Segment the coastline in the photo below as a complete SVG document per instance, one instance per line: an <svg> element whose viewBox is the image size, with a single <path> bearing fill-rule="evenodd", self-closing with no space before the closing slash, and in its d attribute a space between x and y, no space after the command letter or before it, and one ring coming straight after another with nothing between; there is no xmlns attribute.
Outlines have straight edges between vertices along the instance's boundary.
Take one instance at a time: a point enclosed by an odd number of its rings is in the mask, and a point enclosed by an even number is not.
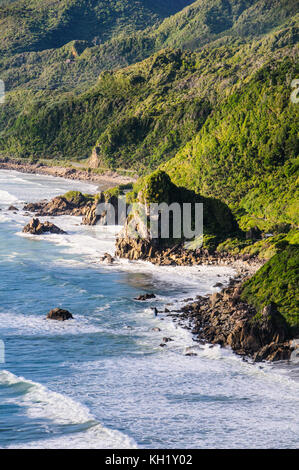
<svg viewBox="0 0 299 470"><path fill-rule="evenodd" d="M298 348L299 344L291 344L292 338L288 334L287 330L281 330L276 323L276 311L267 306L260 325L255 319L257 314L254 308L243 300L241 295L243 283L252 276L263 266L264 262L254 257L241 257L219 254L212 254L205 250L196 254L191 251L189 255L183 250L171 250L164 253L162 258L145 259L154 265L165 266L191 266L199 268L206 265L232 268L235 273L227 283L218 282L210 287L222 289L203 297L198 295L193 298L182 300L186 304L179 310L168 310L165 305L165 311L160 313L167 313L180 324L187 320L188 327L195 336L194 341L201 343L218 345L231 348L235 353L244 357L251 357L256 362L266 360L273 361L290 359L292 351ZM48 217L64 215L75 215L82 216L86 215L86 201L68 201L62 196L55 198L48 203L44 202L26 205L23 209L28 215L33 214L37 217ZM102 263L114 265L115 258L127 258L114 252L112 256L106 253L102 257ZM40 223L39 219L34 219L22 230L37 235L38 231L32 230L34 223ZM60 228L46 222L39 225L44 229L40 232L49 231L50 226L60 234ZM84 216L83 225L96 225L88 220ZM138 256L135 260L142 260L142 256Z"/></svg>
<svg viewBox="0 0 299 470"><path fill-rule="evenodd" d="M43 163L36 163L22 162L19 160L10 159L6 158L2 159L0 157L0 169L5 170L16 171L23 173L41 175L47 175L67 179L100 184L103 190L104 190L123 184L127 184L136 181L136 175L130 177L121 175L114 171L108 171L102 174L96 174L91 171L86 170L69 166L48 166Z"/></svg>

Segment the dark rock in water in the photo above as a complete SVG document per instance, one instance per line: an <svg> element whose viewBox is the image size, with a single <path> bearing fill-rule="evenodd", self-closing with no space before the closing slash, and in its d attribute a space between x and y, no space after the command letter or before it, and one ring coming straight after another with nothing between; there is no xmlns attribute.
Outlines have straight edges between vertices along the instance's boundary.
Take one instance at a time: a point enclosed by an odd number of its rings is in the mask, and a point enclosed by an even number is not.
<svg viewBox="0 0 299 470"><path fill-rule="evenodd" d="M184 355L187 356L192 357L197 356L197 354L192 352L189 352Z"/></svg>
<svg viewBox="0 0 299 470"><path fill-rule="evenodd" d="M162 330L160 328L156 327L154 327L154 329L153 327L151 331L155 332L159 332Z"/></svg>
<svg viewBox="0 0 299 470"><path fill-rule="evenodd" d="M53 234L64 234L67 232L65 232L55 225L47 221L43 223L38 220L40 219L34 218L23 228L23 233L29 233L35 235L41 235L41 234L49 232Z"/></svg>
<svg viewBox="0 0 299 470"><path fill-rule="evenodd" d="M8 209L8 211L18 211L18 208L14 207L16 206L11 205Z"/></svg>
<svg viewBox="0 0 299 470"><path fill-rule="evenodd" d="M216 283L213 287L217 287L215 288L220 287L221 287L224 285L220 282Z"/></svg>
<svg viewBox="0 0 299 470"><path fill-rule="evenodd" d="M167 343L175 340L171 339L173 338L164 337L162 341L165 343Z"/></svg>
<svg viewBox="0 0 299 470"><path fill-rule="evenodd" d="M68 311L63 309L57 308L56 308L52 310L47 314L47 319L49 319L59 321L64 321L68 320L73 319L73 318L72 314Z"/></svg>
<svg viewBox="0 0 299 470"><path fill-rule="evenodd" d="M157 316L158 316L158 312L159 313L157 308L153 308L154 315Z"/></svg>
<svg viewBox="0 0 299 470"><path fill-rule="evenodd" d="M102 263L111 264L115 261L113 257L108 253L104 253L104 254L100 259L100 260Z"/></svg>
<svg viewBox="0 0 299 470"><path fill-rule="evenodd" d="M141 295L136 298L133 299L139 301L144 301L149 300L155 298L156 298L155 294L144 294L142 295Z"/></svg>
<svg viewBox="0 0 299 470"><path fill-rule="evenodd" d="M161 342L160 347L162 347L162 348L166 346L166 343L162 343Z"/></svg>

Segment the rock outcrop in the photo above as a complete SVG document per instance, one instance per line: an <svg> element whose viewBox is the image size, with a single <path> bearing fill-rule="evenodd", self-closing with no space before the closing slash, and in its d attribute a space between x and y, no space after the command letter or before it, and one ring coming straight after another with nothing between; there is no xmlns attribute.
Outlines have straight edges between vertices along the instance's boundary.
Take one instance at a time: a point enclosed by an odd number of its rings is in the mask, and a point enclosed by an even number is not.
<svg viewBox="0 0 299 470"><path fill-rule="evenodd" d="M98 224L105 225L116 225L121 223L119 215L118 195L111 194L113 190L109 191L101 192L95 196L91 195L85 195L80 192L72 191L62 196L58 196L49 201L44 201L26 204L23 209L24 211L34 213L38 217L52 216L51 217L66 215L83 217L82 224L94 226ZM114 215L113 220L109 220L108 208L108 204L111 205L113 214ZM124 203L124 209L126 206Z"/></svg>
<svg viewBox="0 0 299 470"><path fill-rule="evenodd" d="M113 257L108 253L104 253L104 254L100 259L101 263L110 264L111 264L115 261Z"/></svg>
<svg viewBox="0 0 299 470"><path fill-rule="evenodd" d="M250 356L256 362L264 360L273 361L289 359L293 349L291 345L289 329L283 318L277 310L275 304L271 303L265 307L259 316L256 310L245 302L241 300L242 284L231 281L231 285L220 292L215 293L208 297L198 297L196 301L183 307L179 318L187 320L192 324L192 331L199 341L231 347L234 352L242 356Z"/></svg>
<svg viewBox="0 0 299 470"><path fill-rule="evenodd" d="M143 294L133 299L139 301L144 301L156 298L155 294L151 293L152 294L146 293L148 294Z"/></svg>
<svg viewBox="0 0 299 470"><path fill-rule="evenodd" d="M64 234L67 232L65 232L61 229L55 225L47 221L43 223L37 218L33 218L23 229L23 233L27 233L35 235L40 235L48 232L54 234Z"/></svg>
<svg viewBox="0 0 299 470"><path fill-rule="evenodd" d="M99 193L96 199L92 205L86 209L85 215L82 221L82 225L92 225L90 226L99 225L119 225L123 224L125 220L125 216L126 204L123 204L124 214L119 213L119 197L124 195L120 192L115 191L116 194L114 194L110 191L105 191L100 193ZM108 211L112 211L109 214Z"/></svg>
<svg viewBox="0 0 299 470"><path fill-rule="evenodd" d="M140 187L136 187L130 195L130 199L133 205L123 229L119 234L116 241L116 256L133 260L146 260L155 264L172 265L190 265L197 264L205 258L212 263L217 262L222 255L211 256L211 252L207 249L196 248L202 246L203 236L207 235L211 239L220 240L225 236L229 236L238 232L238 226L229 208L219 200L203 197L199 194L174 185L165 172L159 170L145 178ZM204 220L203 234L197 232L191 243L190 249L185 249L185 239L186 231L184 213L187 204L190 211L190 226L187 230L192 231L191 226L199 228L200 217L198 208L202 203ZM174 220L173 205L179 209L179 217ZM153 217L152 204L156 204L157 212ZM152 229L153 225L155 227L154 234Z"/></svg>
<svg viewBox="0 0 299 470"><path fill-rule="evenodd" d="M92 206L94 202L93 199L86 197L80 192L73 192L73 194L71 195L60 196L56 197L50 201L42 201L42 202L26 204L23 209L24 211L31 212L35 213L37 217L48 216L58 216L65 215L80 216L84 216Z"/></svg>
<svg viewBox="0 0 299 470"><path fill-rule="evenodd" d="M57 308L56 308L52 310L47 314L47 319L49 319L59 321L64 321L68 320L73 319L73 315L68 311L63 309Z"/></svg>

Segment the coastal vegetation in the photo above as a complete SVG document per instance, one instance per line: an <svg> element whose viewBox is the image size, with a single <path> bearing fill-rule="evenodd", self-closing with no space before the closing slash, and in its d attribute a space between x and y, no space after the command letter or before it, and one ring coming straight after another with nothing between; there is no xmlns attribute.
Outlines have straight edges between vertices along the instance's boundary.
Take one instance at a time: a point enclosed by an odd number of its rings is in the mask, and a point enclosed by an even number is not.
<svg viewBox="0 0 299 470"><path fill-rule="evenodd" d="M6 83L6 101L0 108L0 156L31 162L57 162L61 165L71 161L92 172L120 171L141 176L137 183L114 188L102 194L105 201L126 194L127 202L202 202L204 206L204 249L212 253L259 259L267 262L244 286L242 298L257 310L257 320L264 307L273 302L291 329L298 326L296 297L298 281L298 159L299 147L298 130L299 106L290 99L293 79L298 77L298 3L294 0L217 0L135 1L49 0L45 2L16 0L11 2L0 2L0 76ZM94 199L77 191L62 196L70 205L90 204L90 220L94 220Z"/></svg>
<svg viewBox="0 0 299 470"><path fill-rule="evenodd" d="M299 245L289 245L274 256L249 280L243 286L242 298L255 307L258 312L256 320L260 318L261 310L272 302L277 306L279 312L284 318L290 328L294 330L294 334L298 333L299 327L299 286L298 279L299 275L298 262Z"/></svg>

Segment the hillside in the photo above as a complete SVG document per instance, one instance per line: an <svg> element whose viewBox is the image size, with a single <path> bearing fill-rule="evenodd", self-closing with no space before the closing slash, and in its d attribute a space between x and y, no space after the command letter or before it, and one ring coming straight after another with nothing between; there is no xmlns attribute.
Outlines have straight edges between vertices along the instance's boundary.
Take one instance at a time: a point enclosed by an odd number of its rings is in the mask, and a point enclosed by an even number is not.
<svg viewBox="0 0 299 470"><path fill-rule="evenodd" d="M296 127L298 107L290 102L291 81L298 73L298 14L289 19L297 9L296 2L274 1L244 1L210 2L199 0L165 21L153 31L148 30L140 33L164 38L164 43L186 45L192 35L198 45L208 42L197 51L165 49L134 65L115 71L102 72L95 84L82 93L60 89L60 93L48 86L51 79L48 68L42 71L48 85L42 91L20 86L7 94L5 105L0 107L0 151L3 156L67 159L77 159L88 164L87 159L93 152L100 168L127 169L147 173L161 165L175 183L200 192L203 196L219 198L232 209L243 229L257 224L263 231L279 224L298 225L296 197L296 158L298 154L298 138ZM80 40L64 47L75 55L74 64L85 73L90 70L82 58L95 49L86 49L80 54ZM272 31L258 39L251 37L274 27ZM259 18L253 30L253 18ZM217 32L212 22L217 22Z"/></svg>
<svg viewBox="0 0 299 470"><path fill-rule="evenodd" d="M123 170L138 172L141 177L128 197L135 201L145 188L155 199L160 193L172 201L175 195L182 204L188 200L204 201L204 248L208 253L229 254L271 260L245 285L244 299L259 312L269 302L275 302L289 326L297 326L294 286L298 280L298 152L298 105L290 101L292 80L299 77L298 52L298 2L294 0L209 0L164 2L134 1L49 0L44 2L18 0L0 7L0 74L6 85L6 103L0 107L0 156L37 160L77 161L88 168L91 156L96 171Z"/></svg>
<svg viewBox="0 0 299 470"><path fill-rule="evenodd" d="M145 28L180 10L191 2L187 0L168 0L163 2L143 0L60 0L17 0L0 5L0 53L11 55L19 52L38 51L60 47L73 40L81 40L92 41L96 44L112 37L121 31L126 33Z"/></svg>
<svg viewBox="0 0 299 470"><path fill-rule="evenodd" d="M65 91L80 87L86 87L94 82L102 71L123 67L140 61L164 48L177 48L199 50L206 44L211 43L223 38L224 43L228 40L248 41L261 38L265 34L285 24L291 27L299 10L296 0L198 0L194 3L185 0L178 2L164 2L164 17L179 11L172 16L168 17L161 23L163 16L158 6L162 2L132 2L130 9L125 1L121 12L114 10L111 2L107 13L110 23L103 23L100 16L93 15L92 21L98 21L99 30L97 34L85 23L89 20L85 15L80 14L80 28L76 28L77 20L73 22L73 17L77 17L77 10L69 14L67 23L60 25L62 42L58 48L56 29L54 35L55 41L48 40L47 47L43 43L50 35L51 30L34 30L34 36L30 35L30 28L23 33L21 44L22 53L18 53L17 35L12 34L11 27L4 22L0 30L1 48L7 47L0 56L0 73L8 91L17 87L38 90L52 89ZM131 11L136 11L141 18L149 3L152 14L147 15L142 27L136 23ZM17 20L11 15L11 23L18 24ZM37 41L37 45L33 47L32 43L33 39ZM67 28L71 28L71 34L67 34ZM184 5L189 5L179 12ZM41 21L35 18L35 23Z"/></svg>
<svg viewBox="0 0 299 470"><path fill-rule="evenodd" d="M164 165L163 169L170 175L174 183L199 191L204 195L218 198L229 205L238 216L243 227L258 225L262 230L269 230L279 223L298 225L298 190L297 186L299 142L298 137L298 125L299 111L298 106L290 101L290 79L299 73L298 61L289 58L279 63L273 61L258 71L246 86L234 93L217 108L207 120L198 135L187 144L185 148L178 153L175 158Z"/></svg>

